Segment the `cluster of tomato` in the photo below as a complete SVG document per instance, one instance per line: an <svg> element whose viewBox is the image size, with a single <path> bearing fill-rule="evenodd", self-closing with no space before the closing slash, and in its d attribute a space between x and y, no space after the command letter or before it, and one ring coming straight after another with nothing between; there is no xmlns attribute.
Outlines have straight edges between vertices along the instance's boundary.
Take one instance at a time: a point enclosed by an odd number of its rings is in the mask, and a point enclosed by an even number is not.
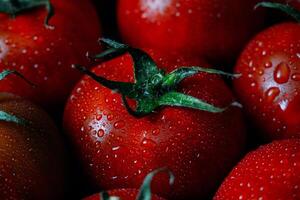
<svg viewBox="0 0 300 200"><path fill-rule="evenodd" d="M123 200L202 199L226 200L247 199L300 199L300 138L300 89L300 0L278 0L274 2L262 2L255 0L124 0L113 1L95 0L0 0L0 121L0 199L76 199L90 196L87 200L111 200L119 198Z"/></svg>

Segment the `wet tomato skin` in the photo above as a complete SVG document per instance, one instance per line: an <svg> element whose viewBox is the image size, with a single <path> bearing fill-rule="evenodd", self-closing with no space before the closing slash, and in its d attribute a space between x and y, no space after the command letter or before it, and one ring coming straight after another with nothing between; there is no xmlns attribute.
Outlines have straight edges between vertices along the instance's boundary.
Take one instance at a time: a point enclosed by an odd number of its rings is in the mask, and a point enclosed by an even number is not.
<svg viewBox="0 0 300 200"><path fill-rule="evenodd" d="M222 184L215 196L213 200L225 200L248 199L291 199L300 199L300 192L299 188L300 180L299 166L300 158L300 139L291 139L289 140L284 140L276 141L267 145L260 147L256 150L250 153L235 167Z"/></svg>
<svg viewBox="0 0 300 200"><path fill-rule="evenodd" d="M62 199L65 187L65 164L63 160L64 151L58 131L54 124L45 112L33 104L23 99L10 94L0 93L0 110L7 112L28 121L29 125L24 126L2 121L0 123L0 185L0 199Z"/></svg>
<svg viewBox="0 0 300 200"><path fill-rule="evenodd" d="M299 105L300 101L299 91L300 85L300 45L300 26L296 23L283 23L274 26L260 33L250 42L241 55L234 71L242 74L241 78L235 79L234 83L236 92L238 96L251 116L257 124L265 133L264 137L269 140L299 137L300 127L300 109Z"/></svg>
<svg viewBox="0 0 300 200"><path fill-rule="evenodd" d="M122 200L136 200L136 198L138 194L139 190L135 189L117 189L109 191L108 192L110 196L114 196L118 197ZM95 194L93 195L83 199L84 200L103 200L100 195L101 194ZM166 200L162 198L161 198L156 195L153 195L152 193L151 200Z"/></svg>
<svg viewBox="0 0 300 200"><path fill-rule="evenodd" d="M253 10L254 6L258 1L254 0L238 1L240 0L216 0L212 1L202 0L131 0L130 2L126 0L120 0L117 5L118 23L122 38L127 43L137 47L147 47L167 51L179 51L184 54L193 54L197 56L203 56L211 62L218 62L223 64L226 61L232 61L250 38L261 26L264 19L264 14L262 9Z"/></svg>
<svg viewBox="0 0 300 200"><path fill-rule="evenodd" d="M62 1L58 0L51 0L56 14L51 18L49 23L55 29L47 29L44 25L44 19L47 13L43 7L23 12L18 15L14 19L6 14L0 14L0 70L7 69L14 69L19 71L38 87L33 88L18 78L11 77L0 82L0 91L10 92L29 99L40 105L50 109L59 104L63 104L76 81L80 78L80 73L70 68L73 63L89 63L85 56L87 51L94 51L98 50L97 40L100 35L100 28L96 13L89 0Z"/></svg>
<svg viewBox="0 0 300 200"><path fill-rule="evenodd" d="M64 126L66 131L72 139L84 165L86 170L90 176L92 183L100 189L129 188L139 188L144 178L150 171L162 167L167 167L175 174L176 180L171 191L168 182L168 176L161 174L154 178L152 185L153 192L163 197L173 199L183 199L195 197L204 197L210 195L238 158L244 147L244 128L240 108L232 107L220 114L214 114L190 109L165 107L144 118L138 119L128 114L123 105L119 94L103 87L88 77L84 77L75 87L66 106L64 116ZM183 81L179 89L184 93L194 96L221 107L229 105L233 100L233 96L223 81L216 75L199 74ZM133 82L133 63L129 56L125 55L95 67L92 71L111 80ZM148 51L158 63L159 67L169 72L179 66L192 66L196 65L207 66L203 61L183 58L177 54L166 55Z"/></svg>

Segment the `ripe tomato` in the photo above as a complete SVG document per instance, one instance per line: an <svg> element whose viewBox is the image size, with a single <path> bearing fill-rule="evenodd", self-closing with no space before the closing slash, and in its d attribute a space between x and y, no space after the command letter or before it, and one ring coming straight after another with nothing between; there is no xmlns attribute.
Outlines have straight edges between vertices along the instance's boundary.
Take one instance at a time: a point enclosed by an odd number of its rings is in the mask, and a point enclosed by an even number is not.
<svg viewBox="0 0 300 200"><path fill-rule="evenodd" d="M247 155L232 171L219 189L213 200L259 199L257 200L270 199L300 199L300 173L299 169L300 155L300 140L296 139L291 140L285 140L277 141L267 145L263 146Z"/></svg>
<svg viewBox="0 0 300 200"><path fill-rule="evenodd" d="M183 53L194 54L203 56L213 63L217 61L232 61L252 35L257 31L264 20L264 13L260 10L256 11L253 9L258 0L248 0L244 1L236 0L217 0L213 1L201 0L130 0L118 0L118 22L121 35L125 42L137 47L146 47L168 51L172 50L179 51Z"/></svg>
<svg viewBox="0 0 300 200"><path fill-rule="evenodd" d="M300 25L296 23L282 23L274 26L260 33L250 42L241 55L235 69L236 74L241 72L242 76L234 81L235 89L243 104L257 124L265 131L265 137L270 140L285 138L299 137L300 127L300 98L299 94L300 80L300 70L299 66L300 62Z"/></svg>
<svg viewBox="0 0 300 200"><path fill-rule="evenodd" d="M97 40L99 36L99 24L96 13L88 0L75 0L71 1L51 0L55 12L49 23L55 29L47 29L43 24L46 13L45 9L41 7L18 14L14 19L6 14L0 14L0 70L7 69L14 69L19 71L30 80L38 86L34 89L31 86L24 84L22 80L13 77L0 82L0 90L20 95L29 99L48 108L64 102L74 84L79 79L80 74L71 68L71 64L76 63L88 63L85 56L87 48L92 51L97 50Z"/></svg>
<svg viewBox="0 0 300 200"><path fill-rule="evenodd" d="M75 87L65 108L64 121L64 127L72 139L78 151L86 170L90 176L93 184L101 189L128 188L138 188L146 174L155 168L166 167L173 172L176 178L172 191L168 192L169 188L166 177L160 175L153 180L153 192L165 198L177 199L200 198L209 196L238 158L244 147L244 129L240 108L232 107L221 113L212 113L185 108L173 107L165 107L145 117L139 119L130 115L124 107L120 95L102 86L98 83L85 76ZM221 79L216 75L201 74L188 78L180 84L179 90L184 93L198 98L217 106L223 107L228 105L234 100L230 91ZM97 66L93 69L94 73L115 81L134 82L133 61L127 54ZM169 52L168 56L164 54L151 51L148 51L153 57L159 67L165 71L169 72L180 66L203 65L203 61L188 59L178 54L173 54ZM148 92L144 92L145 97Z"/></svg>
<svg viewBox="0 0 300 200"><path fill-rule="evenodd" d="M139 190L135 189L116 189L108 192L111 197L117 197L121 200L136 200L136 198L139 192ZM100 196L102 195L98 193L83 199L84 200L105 200ZM162 198L161 198L156 195L153 195L151 198L151 200L166 200Z"/></svg>
<svg viewBox="0 0 300 200"><path fill-rule="evenodd" d="M0 184L0 199L62 199L64 187L64 164L62 156L63 152L63 148L59 136L58 131L54 124L44 111L31 103L13 95L2 93L0 95L0 110L12 114L29 122L25 125L19 125L15 123L2 121L0 123Z"/></svg>

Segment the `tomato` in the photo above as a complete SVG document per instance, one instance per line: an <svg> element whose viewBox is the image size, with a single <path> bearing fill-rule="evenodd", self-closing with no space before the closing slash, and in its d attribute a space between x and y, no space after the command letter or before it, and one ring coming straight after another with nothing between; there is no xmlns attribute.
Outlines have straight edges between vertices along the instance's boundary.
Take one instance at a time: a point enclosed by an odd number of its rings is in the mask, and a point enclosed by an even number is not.
<svg viewBox="0 0 300 200"><path fill-rule="evenodd" d="M299 91L300 81L300 70L299 66L300 62L300 49L299 45L300 41L300 28L299 24L290 22L276 25L260 33L250 42L241 55L235 69L236 74L241 72L242 76L234 81L236 91L240 99L251 116L258 125L264 132L264 136L269 140L287 138L299 137L300 125L300 109L299 105L300 101Z"/></svg>
<svg viewBox="0 0 300 200"><path fill-rule="evenodd" d="M176 178L174 185L170 191L165 177L161 175L155 178L152 185L154 193L166 198L174 199L203 198L211 194L221 180L238 158L244 147L244 127L240 108L231 106L226 111L219 113L214 113L179 107L165 107L150 113L142 118L137 118L128 113L123 104L119 94L106 88L86 76L75 87L66 106L64 116L64 126L66 131L70 136L83 162L86 172L90 175L91 181L96 187L107 190L117 188L138 188L146 174L151 170L162 167L167 167L173 172ZM179 91L203 100L219 107L225 107L232 103L233 97L229 89L221 79L216 75L200 73L183 81L178 87ZM134 82L133 69L133 61L130 56L126 54L99 65L92 69L94 73L115 81ZM159 68L169 72L181 66L205 66L201 60L190 59L179 54L169 52L168 55L148 50L156 62ZM149 95L146 89L142 94L144 98ZM148 70L152 61L145 61ZM151 87L147 81L141 83L147 87ZM159 78L158 74L154 74L152 81ZM136 66L142 60L137 60Z"/></svg>
<svg viewBox="0 0 300 200"><path fill-rule="evenodd" d="M45 112L33 104L23 99L7 93L0 93L0 110L12 114L16 117L26 120L29 124L19 125L15 123L2 121L0 123L0 185L0 199L62 199L63 196L65 180L64 173L63 147L57 129L52 121Z"/></svg>
<svg viewBox="0 0 300 200"><path fill-rule="evenodd" d="M46 10L42 7L21 12L14 19L5 13L0 14L0 70L7 69L14 69L19 71L30 80L38 86L33 88L17 78L12 78L5 80L0 83L0 91L10 92L29 99L49 109L59 104L63 104L80 75L77 71L71 69L71 64L76 63L88 63L88 59L85 56L87 50L93 51L98 49L97 40L100 34L99 24L96 13L89 0L77 0L71 1L51 0L54 8L54 16L50 19L49 24L55 28L51 29L44 27L44 19L47 14Z"/></svg>
<svg viewBox="0 0 300 200"><path fill-rule="evenodd" d="M248 199L260 199L258 200L267 199L300 199L300 192L299 188L300 180L299 166L300 158L300 140L296 139L291 140L285 140L277 141L261 147L247 155L233 170L226 179L219 189L213 200L225 200Z"/></svg>
<svg viewBox="0 0 300 200"><path fill-rule="evenodd" d="M122 38L127 43L137 47L147 47L167 51L179 51L182 53L199 55L203 56L213 63L223 63L225 61L232 61L250 38L260 27L264 20L264 12L261 10L254 11L254 7L258 0L248 0L244 1L236 0L217 0L213 1L201 0L131 0L130 2L126 0L119 0L117 5L118 23Z"/></svg>
<svg viewBox="0 0 300 200"><path fill-rule="evenodd" d="M111 197L119 197L120 199L121 200L136 200L136 198L138 194L139 190L135 189L116 189L108 192ZM103 200L105 199L101 198L101 194L95 194L93 195L83 199L84 200ZM151 199L152 200L164 200L164 199L157 196L158 195L153 195Z"/></svg>

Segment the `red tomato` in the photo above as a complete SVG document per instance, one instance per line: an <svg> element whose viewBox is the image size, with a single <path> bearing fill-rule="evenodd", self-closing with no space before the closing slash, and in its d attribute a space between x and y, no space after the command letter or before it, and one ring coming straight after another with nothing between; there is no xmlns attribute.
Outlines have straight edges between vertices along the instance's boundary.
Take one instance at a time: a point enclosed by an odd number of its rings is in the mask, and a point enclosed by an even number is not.
<svg viewBox="0 0 300 200"><path fill-rule="evenodd" d="M293 139L295 140L287 140L277 141L262 147L248 154L232 171L219 189L213 200L232 200L255 199L260 200L283 199L290 200L295 199L295 200L300 198L300 154L300 140Z"/></svg>
<svg viewBox="0 0 300 200"><path fill-rule="evenodd" d="M115 189L117 190L112 190L108 192L111 197L115 196L120 198L120 200L136 200L136 198L138 194L139 190L135 189ZM105 200L103 199L102 199L100 194L98 193L83 199L84 200ZM151 200L166 200L162 198L161 198L156 195L152 195Z"/></svg>
<svg viewBox="0 0 300 200"><path fill-rule="evenodd" d="M65 109L64 120L64 126L75 144L86 170L89 174L94 185L107 190L117 188L139 188L145 175L154 169L167 166L174 174L176 179L171 191L169 189L167 176L159 175L153 181L153 192L163 197L174 199L203 198L210 195L238 158L244 147L244 129L240 108L232 107L222 113L215 114L191 109L174 107L166 107L143 118L138 119L129 114L123 106L120 95L102 86L88 77L84 77L74 89ZM217 75L210 75L201 73L182 82L179 88L180 91L221 107L227 106L233 101L233 97L229 89ZM129 55L125 55L95 67L93 71L97 74L116 81L133 82L133 62ZM177 54L152 54L159 67L169 72L180 66L203 65L203 61L190 60L182 57Z"/></svg>
<svg viewBox="0 0 300 200"><path fill-rule="evenodd" d="M50 200L63 198L64 182L64 172L63 149L57 128L45 112L33 104L15 96L4 93L0 93L0 110L12 114L29 122L27 125L19 125L15 123L0 121L0 199L41 199Z"/></svg>
<svg viewBox="0 0 300 200"><path fill-rule="evenodd" d="M48 29L44 26L44 19L47 13L43 7L21 13L14 19L6 14L0 14L0 70L7 69L14 69L19 71L30 80L38 86L35 88L25 84L22 80L13 77L0 82L0 91L11 92L27 98L48 108L64 102L74 84L79 79L80 74L71 68L71 64L78 63L88 63L85 55L87 50L97 50L97 40L99 36L99 24L96 13L88 0L75 0L71 1L51 0L55 11L54 15L50 20L50 25L54 26L54 30Z"/></svg>
<svg viewBox="0 0 300 200"><path fill-rule="evenodd" d="M258 0L247 0L243 1L237 0L217 0L213 1L201 0L130 0L118 0L118 21L121 35L125 42L137 47L148 47L161 50L168 52L171 50L179 51L184 53L200 55L205 57L214 63L217 61L232 61L250 38L258 29L264 20L264 14L260 11L255 11L254 7Z"/></svg>
<svg viewBox="0 0 300 200"><path fill-rule="evenodd" d="M299 94L300 80L300 70L299 66L300 62L300 25L296 23L284 23L272 27L262 32L250 42L242 54L235 68L235 72L243 74L240 78L236 79L234 83L237 94L252 117L262 130L264 130L264 136L270 140L277 139L299 137L300 129L300 98Z"/></svg>

